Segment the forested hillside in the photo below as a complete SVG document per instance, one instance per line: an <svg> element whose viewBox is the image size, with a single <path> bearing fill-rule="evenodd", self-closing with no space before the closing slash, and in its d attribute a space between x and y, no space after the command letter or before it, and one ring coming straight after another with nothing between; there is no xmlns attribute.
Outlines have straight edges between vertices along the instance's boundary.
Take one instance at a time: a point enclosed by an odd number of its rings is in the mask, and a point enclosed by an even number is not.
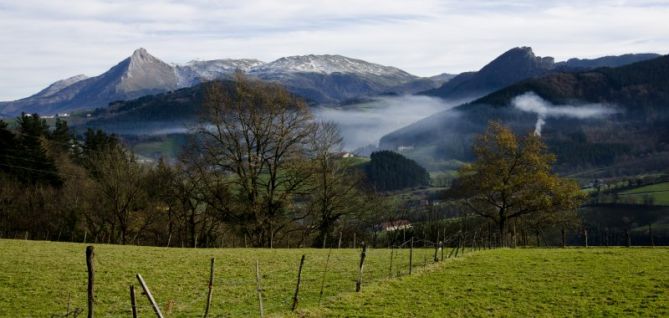
<svg viewBox="0 0 669 318"><path fill-rule="evenodd" d="M388 191L399 190L412 187L423 186L429 185L429 175L425 169L412 160L392 151L381 151L370 154L371 161L364 165L364 169L369 181L377 191Z"/></svg>
<svg viewBox="0 0 669 318"><path fill-rule="evenodd" d="M382 148L391 149L401 146L414 146L421 155L415 159L425 158L471 160L471 154L468 150L473 135L481 131L489 120L500 120L509 125L517 132L530 133L542 126L541 134L552 151L557 154L559 169L564 172L580 171L601 167L616 167L600 173L607 175L626 175L666 169L663 165L669 158L669 84L669 55L616 68L602 68L590 71L553 74L540 78L527 80L500 90L470 103L434 115L383 137L381 143ZM516 98L532 93L532 100L537 108L523 110L515 106ZM605 115L582 115L584 110L590 111L594 108ZM562 111L562 115L551 115L552 109Z"/></svg>

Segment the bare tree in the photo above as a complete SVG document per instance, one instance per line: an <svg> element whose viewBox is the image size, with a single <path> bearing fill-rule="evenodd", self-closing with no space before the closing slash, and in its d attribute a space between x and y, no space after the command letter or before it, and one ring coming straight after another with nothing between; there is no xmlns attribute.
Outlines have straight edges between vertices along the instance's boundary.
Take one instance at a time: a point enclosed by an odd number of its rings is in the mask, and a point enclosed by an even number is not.
<svg viewBox="0 0 669 318"><path fill-rule="evenodd" d="M202 122L194 129L199 136L199 152L203 160L200 170L210 176L217 176L210 185L218 186L222 179L230 186L235 202L222 215L227 222L238 224L257 246L271 246L277 233L285 229L295 217L290 215L290 198L300 191L310 175L303 167L305 156L305 146L314 128L308 106L278 85L250 80L238 73L233 84L213 82L206 86L204 99L205 115Z"/></svg>
<svg viewBox="0 0 669 318"><path fill-rule="evenodd" d="M314 190L310 191L309 206L314 220L312 229L316 231L317 235L313 242L315 246L321 246L325 236L332 233L337 222L343 217L350 214L364 213L363 195L361 191L362 179L361 172L353 167L351 161L340 156L343 146L343 140L336 124L329 122L318 123L317 129L310 139L312 175L311 185Z"/></svg>
<svg viewBox="0 0 669 318"><path fill-rule="evenodd" d="M92 173L95 184L94 188L99 204L99 209L93 213L102 214L102 218L110 224L110 235L116 236L116 229L120 237L120 244L126 244L133 228L142 217L145 222L147 215L139 215L145 210L147 199L145 180L146 168L137 162L132 154L128 154L121 147L113 147L103 151L96 153L91 159L93 169Z"/></svg>

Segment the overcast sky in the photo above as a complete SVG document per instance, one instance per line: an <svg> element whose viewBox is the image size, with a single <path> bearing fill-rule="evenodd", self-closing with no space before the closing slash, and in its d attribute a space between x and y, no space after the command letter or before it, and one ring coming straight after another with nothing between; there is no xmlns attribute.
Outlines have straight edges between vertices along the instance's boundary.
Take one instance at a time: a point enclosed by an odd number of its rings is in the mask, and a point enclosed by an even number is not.
<svg viewBox="0 0 669 318"><path fill-rule="evenodd" d="M426 76L445 72L454 73L477 69L507 49L518 46L531 46L537 55L554 57L559 60L574 57L585 58L632 52L655 52L665 54L669 51L669 0L596 1L456 0L339 0L327 1L305 0L192 0L186 1L146 0L0 0L0 101L29 96L56 80L79 74L98 75L129 55L138 47L144 47L152 54L169 63L182 63L194 59L237 58L254 58L270 61L283 56L309 54L338 54L401 68L413 74Z"/></svg>

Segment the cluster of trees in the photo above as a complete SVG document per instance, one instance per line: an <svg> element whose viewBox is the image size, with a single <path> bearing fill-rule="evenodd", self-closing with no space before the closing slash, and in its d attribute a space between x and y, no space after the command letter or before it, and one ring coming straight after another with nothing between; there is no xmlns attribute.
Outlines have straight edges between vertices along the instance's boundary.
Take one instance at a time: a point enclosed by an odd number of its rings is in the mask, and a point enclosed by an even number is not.
<svg viewBox="0 0 669 318"><path fill-rule="evenodd" d="M365 172L374 188L379 191L388 191L399 190L407 188L429 185L430 181L429 173L421 166L414 161L392 151L380 151L372 153L370 157L371 161L366 164L364 168Z"/></svg>
<svg viewBox="0 0 669 318"><path fill-rule="evenodd" d="M377 191L388 191L429 184L429 173L413 161L389 150L373 153L370 161L361 168L335 154L341 153L342 139L335 124L315 121L306 104L278 85L249 80L238 74L234 82L212 82L203 85L203 111L200 122L191 129L192 140L177 162L145 163L127 150L115 136L90 129L77 138L65 122L57 119L53 128L37 115L21 115L12 130L5 121L0 124L0 236L29 232L32 238L105 242L125 244L149 244L165 246L259 246L323 246L328 237L357 235L358 240L376 238L377 225L406 213L402 218L428 221L421 231L444 238L441 221L459 209L470 225L456 227L473 229L479 235L488 224L496 224L501 245L505 244L510 222L523 228L557 225L566 226L577 221L574 211L584 199L576 183L558 177L550 170L555 159L537 136L517 137L507 127L494 123L477 140L473 149L477 160L462 168L449 193L453 198L446 214L430 209L421 217L408 215L418 210L405 209Z"/></svg>
<svg viewBox="0 0 669 318"><path fill-rule="evenodd" d="M141 162L112 135L90 130L78 142L64 121L57 121L53 130L37 115L19 117L15 131L1 123L2 147L0 166L0 231L7 233L30 232L34 237L78 241L86 234L89 241L120 243L193 246L229 244L235 239L239 246L243 240L250 246L319 245L326 236L345 227L351 229L365 228L376 222L368 217L384 207L382 198L365 189L362 173L334 154L341 152L342 140L335 124L316 122L303 102L276 85L257 82L238 77L234 86L213 82L205 87L206 100L200 124L193 128L193 140L178 162L150 164Z"/></svg>

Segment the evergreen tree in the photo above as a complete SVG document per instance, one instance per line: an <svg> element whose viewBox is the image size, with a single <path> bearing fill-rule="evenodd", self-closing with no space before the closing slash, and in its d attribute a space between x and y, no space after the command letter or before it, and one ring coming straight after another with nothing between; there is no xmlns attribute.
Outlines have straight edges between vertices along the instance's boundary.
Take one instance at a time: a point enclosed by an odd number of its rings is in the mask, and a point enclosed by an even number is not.
<svg viewBox="0 0 669 318"><path fill-rule="evenodd" d="M48 154L44 145L45 138L49 136L49 127L45 120L40 118L38 114L29 115L23 114L17 118L18 138L18 146L13 156L15 165L15 170L20 181L25 183L34 184L46 184L58 187L62 185L62 180L58 174L58 170L54 161Z"/></svg>
<svg viewBox="0 0 669 318"><path fill-rule="evenodd" d="M398 190L411 187L424 186L429 185L430 179L429 174L426 169L419 165L413 160L407 158L395 152L389 151L379 151L371 154L371 161L365 165L364 169L368 179L377 191L387 191Z"/></svg>

